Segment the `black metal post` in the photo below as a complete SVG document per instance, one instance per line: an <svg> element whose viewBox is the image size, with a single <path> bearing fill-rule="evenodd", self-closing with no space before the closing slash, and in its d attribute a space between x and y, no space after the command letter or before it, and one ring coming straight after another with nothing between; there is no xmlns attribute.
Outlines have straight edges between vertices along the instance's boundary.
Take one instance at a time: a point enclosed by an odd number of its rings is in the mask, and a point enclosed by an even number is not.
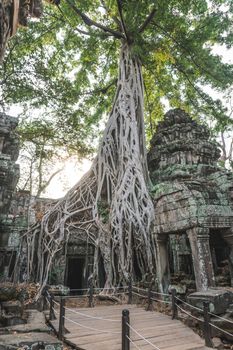
<svg viewBox="0 0 233 350"><path fill-rule="evenodd" d="M54 320L55 318L54 309L53 311L54 307L54 295L52 294L50 294L50 307L49 320Z"/></svg>
<svg viewBox="0 0 233 350"><path fill-rule="evenodd" d="M172 295L172 319L177 319L178 313L177 305L176 302L177 302L176 297L176 289L172 289L171 291Z"/></svg>
<svg viewBox="0 0 233 350"><path fill-rule="evenodd" d="M151 284L148 289L148 298L147 303L148 301L147 310L147 311L151 311L152 307L152 289L151 291L152 287Z"/></svg>
<svg viewBox="0 0 233 350"><path fill-rule="evenodd" d="M129 324L130 320L129 315L129 310L125 309L122 312L122 350L130 350L130 340L129 342L130 332Z"/></svg>
<svg viewBox="0 0 233 350"><path fill-rule="evenodd" d="M59 321L59 327L58 336L59 340L62 340L63 338L64 333L65 313L65 299L66 298L62 297L60 299L60 304Z"/></svg>
<svg viewBox="0 0 233 350"><path fill-rule="evenodd" d="M93 280L91 277L89 280L89 296L88 300L89 298L89 303L88 305L90 308L94 306L93 301L93 296L94 292L93 287Z"/></svg>
<svg viewBox="0 0 233 350"><path fill-rule="evenodd" d="M211 328L210 323L209 306L209 301L205 301L204 303L203 301L203 309L204 313L203 314L204 319L203 328L203 333L205 341L205 346L213 348L214 347L213 344L211 337Z"/></svg>
<svg viewBox="0 0 233 350"><path fill-rule="evenodd" d="M128 291L128 304L132 304L132 277L129 278Z"/></svg>

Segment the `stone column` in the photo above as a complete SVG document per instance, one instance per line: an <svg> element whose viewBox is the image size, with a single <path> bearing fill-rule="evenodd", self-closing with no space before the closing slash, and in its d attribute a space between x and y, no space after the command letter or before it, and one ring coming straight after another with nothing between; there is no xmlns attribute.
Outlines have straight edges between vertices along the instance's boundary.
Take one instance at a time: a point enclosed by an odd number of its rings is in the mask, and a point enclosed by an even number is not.
<svg viewBox="0 0 233 350"><path fill-rule="evenodd" d="M196 285L197 291L204 291L208 289L208 287L215 286L214 274L212 260L209 243L209 229L207 228L195 227L186 231L189 239L192 252L192 257L194 269Z"/></svg>
<svg viewBox="0 0 233 350"><path fill-rule="evenodd" d="M170 283L170 271L169 266L168 245L168 235L164 234L165 235L156 235L157 258L157 262L156 267L158 282L159 290L164 293L168 292L168 288Z"/></svg>

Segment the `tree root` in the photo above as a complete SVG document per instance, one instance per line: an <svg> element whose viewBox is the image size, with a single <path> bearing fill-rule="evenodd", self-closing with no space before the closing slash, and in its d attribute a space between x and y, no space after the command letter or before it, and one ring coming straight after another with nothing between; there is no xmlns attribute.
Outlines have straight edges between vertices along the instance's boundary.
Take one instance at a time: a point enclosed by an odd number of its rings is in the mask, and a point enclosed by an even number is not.
<svg viewBox="0 0 233 350"><path fill-rule="evenodd" d="M154 273L155 255L155 246L151 231L154 218L154 207L148 191L148 178L144 132L143 99L143 83L140 62L131 55L130 49L127 45L123 45L120 58L118 83L115 99L98 153L89 172L60 200L43 217L41 223L25 234L23 247L27 254L26 258L27 264L26 272L27 279L39 282L42 288L47 282L53 259L69 240L70 236L74 235L94 246L94 261L93 274L94 284L99 286L99 262L102 257L106 277L105 288L119 285L127 282L130 276L138 274L142 277Z"/></svg>

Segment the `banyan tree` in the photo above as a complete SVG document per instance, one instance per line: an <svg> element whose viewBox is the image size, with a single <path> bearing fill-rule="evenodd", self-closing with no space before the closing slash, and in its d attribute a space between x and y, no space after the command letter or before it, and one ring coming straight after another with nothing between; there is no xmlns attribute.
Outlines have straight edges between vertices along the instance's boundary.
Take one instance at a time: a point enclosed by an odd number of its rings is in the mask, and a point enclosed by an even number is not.
<svg viewBox="0 0 233 350"><path fill-rule="evenodd" d="M105 287L111 287L128 281L129 276L138 273L144 278L153 273L156 261L156 249L153 237L154 208L150 194L150 183L147 165L144 119L144 93L145 87L147 92L147 117L149 112L148 103L160 105L158 110L163 108L162 99L166 98L173 105L196 111L200 114L214 115L219 119L224 117L224 110L219 102L214 100L200 87L204 84L209 84L214 88L227 89L233 81L232 66L222 62L221 58L213 53L210 48L211 43L232 43L231 22L233 8L230 1L202 0L197 2L152 0L140 1L105 0L83 1L66 0L57 5L59 13L64 17L63 30L61 37L69 43L69 37L64 27L72 25L80 44L76 49L80 66L95 59L95 64L103 60L103 56L109 56L114 61L118 55L118 74L114 99L104 133L91 168L75 186L45 214L41 221L25 234L22 245L26 258L26 274L28 279L38 281L42 286L46 284L53 261L59 251L64 248L72 235L77 235L94 246L93 277L97 285L99 278L99 262L102 258L106 278ZM8 17L12 8L16 9L16 2L9 1L8 6L2 5L1 18L8 18L8 31L1 27L0 45L4 48L6 40L15 32L14 17ZM40 5L30 2L27 6L27 13L38 16ZM84 48L90 47L89 57L81 56ZM100 74L103 67L99 65L96 74ZM98 51L99 47L106 47L106 52ZM19 15L24 5L19 3ZM20 15L17 22L22 23ZM114 44L115 50L109 50ZM224 36L221 30L224 26ZM92 58L92 48L95 53Z"/></svg>

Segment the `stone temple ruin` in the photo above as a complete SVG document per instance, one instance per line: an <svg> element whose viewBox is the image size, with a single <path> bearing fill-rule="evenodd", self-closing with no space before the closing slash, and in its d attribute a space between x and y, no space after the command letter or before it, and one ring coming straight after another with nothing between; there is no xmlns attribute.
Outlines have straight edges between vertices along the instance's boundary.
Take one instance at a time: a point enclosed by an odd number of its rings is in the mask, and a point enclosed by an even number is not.
<svg viewBox="0 0 233 350"><path fill-rule="evenodd" d="M208 129L190 118L185 112L175 109L167 113L163 121L159 123L157 131L151 142L151 148L148 155L148 160L151 179L154 185L153 192L155 211L155 233L158 253L157 270L157 276L161 290L167 291L170 284L170 272L176 273L182 270L190 275L194 269L196 287L197 291L204 290L214 285L222 262L228 260L231 280L233 280L233 174L218 166L218 160L220 156L220 152L216 143L211 141Z"/></svg>
<svg viewBox="0 0 233 350"><path fill-rule="evenodd" d="M15 130L18 124L17 119L0 113L0 275L5 276L11 274L13 266L12 261L12 257L15 253L14 243L15 241L14 236L17 235L18 229L13 227L8 215L11 202L16 185L19 178L19 166L14 162L17 160L19 151L19 140Z"/></svg>
<svg viewBox="0 0 233 350"><path fill-rule="evenodd" d="M159 123L157 131L152 140L150 150L148 154L148 162L153 188L152 192L155 208L155 220L154 233L156 238L157 254L157 277L160 290L166 291L173 285L184 287L186 293L189 280L188 292L203 290L215 285L222 286L228 286L233 283L233 174L222 168L218 164L220 151L216 142L211 141L207 127L193 120L183 110L175 109L167 113L163 121ZM17 121L13 118L1 114L0 125L1 148L0 161L1 176L0 227L0 247L1 251L0 268L1 275L10 278L12 271L12 263L17 253L20 231L25 231L29 225L39 219L51 201L42 199L34 200L27 192L17 192L12 200L12 195L19 176L19 168L15 164L18 154L18 139L15 133ZM77 240L74 234L65 248L60 251L55 260L49 276L49 284L62 284L74 289L87 287L89 277L92 271L93 257L93 248L89 243Z"/></svg>
<svg viewBox="0 0 233 350"><path fill-rule="evenodd" d="M19 152L19 139L17 133L17 127L18 121L17 119L4 114L0 114L0 281L7 281L11 279L18 250L21 232L25 232L27 228L41 218L47 207L51 203L51 199L38 198L38 199L30 195L29 191L22 191L14 192L19 178L19 166L16 162Z"/></svg>

